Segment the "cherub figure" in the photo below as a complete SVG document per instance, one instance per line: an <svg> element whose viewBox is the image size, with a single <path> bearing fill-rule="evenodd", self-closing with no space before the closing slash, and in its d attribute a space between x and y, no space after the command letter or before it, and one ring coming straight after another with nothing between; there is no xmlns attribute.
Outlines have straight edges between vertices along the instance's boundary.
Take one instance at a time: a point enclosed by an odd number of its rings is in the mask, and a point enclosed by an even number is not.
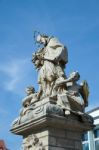
<svg viewBox="0 0 99 150"><path fill-rule="evenodd" d="M22 117L31 112L33 109L32 105L37 101L38 101L37 95L38 95L35 91L34 87L30 86L26 88L26 90L27 96L24 98L22 103L23 107L20 111L20 116L13 121L12 125L15 125L20 124Z"/></svg>
<svg viewBox="0 0 99 150"><path fill-rule="evenodd" d="M22 103L24 108L27 104L30 105L31 105L37 101L38 101L37 95L39 94L37 92L36 94L34 87L32 86L30 86L26 88L26 92L27 96L22 100L23 102Z"/></svg>

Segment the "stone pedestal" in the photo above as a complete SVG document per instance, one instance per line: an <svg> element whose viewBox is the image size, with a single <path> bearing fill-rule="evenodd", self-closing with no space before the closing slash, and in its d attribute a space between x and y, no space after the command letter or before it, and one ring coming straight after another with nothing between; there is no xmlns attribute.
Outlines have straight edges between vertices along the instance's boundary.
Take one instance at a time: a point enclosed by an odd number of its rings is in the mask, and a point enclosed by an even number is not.
<svg viewBox="0 0 99 150"><path fill-rule="evenodd" d="M54 103L56 102L48 98L47 98L39 102L37 102L33 107L32 105L33 110L26 114L26 118L24 115L20 120L20 124L16 124L12 127L11 132L18 135L22 135L23 137L23 149L26 150L82 150L82 145L81 141L82 133L91 129L92 127L93 129L93 125L91 121L91 117L87 115L78 115L75 113L71 112L71 114L67 116L65 116L64 111ZM28 115L28 119L27 117Z"/></svg>

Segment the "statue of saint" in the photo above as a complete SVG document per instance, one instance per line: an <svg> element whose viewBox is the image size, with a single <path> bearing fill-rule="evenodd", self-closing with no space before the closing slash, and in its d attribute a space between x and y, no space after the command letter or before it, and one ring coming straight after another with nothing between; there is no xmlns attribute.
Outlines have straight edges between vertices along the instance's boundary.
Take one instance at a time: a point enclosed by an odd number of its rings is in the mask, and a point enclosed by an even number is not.
<svg viewBox="0 0 99 150"><path fill-rule="evenodd" d="M52 36L52 37L46 36L48 35L43 35L39 34L36 38L36 41L41 45L43 45L44 46L40 49L34 54L33 53L33 58L32 60L39 72L38 79L39 87L39 91L37 96L38 100L42 99L47 96L53 99L57 100L57 105L61 107L65 110L65 114L70 114L70 111L74 109L75 110L80 110L78 111L84 112L84 108L87 106L88 100L88 96L89 92L88 89L88 85L86 81L85 80L82 84L78 84L77 81L79 80L80 76L78 72L73 72L71 73L69 78L66 77L64 70L66 65L68 61L68 53L66 48L63 44L58 41L58 39ZM74 104L74 108L73 107Z"/></svg>
<svg viewBox="0 0 99 150"><path fill-rule="evenodd" d="M39 71L38 81L40 89L39 91L38 98L42 98L47 96L51 96L53 92L53 88L57 79L59 78L66 79L66 76L64 72L65 65L67 64L68 60L68 53L66 47L64 47L64 45L59 42L57 38L53 37L53 36L51 37L44 35L39 34L36 39L37 42L43 45L43 47L34 54L33 55L33 63L34 63L36 67Z"/></svg>

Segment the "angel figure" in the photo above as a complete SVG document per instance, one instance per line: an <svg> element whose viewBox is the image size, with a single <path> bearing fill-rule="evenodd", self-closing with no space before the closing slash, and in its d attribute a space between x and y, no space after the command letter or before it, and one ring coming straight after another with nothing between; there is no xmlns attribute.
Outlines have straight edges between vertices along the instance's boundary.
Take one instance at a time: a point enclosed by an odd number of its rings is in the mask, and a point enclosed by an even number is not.
<svg viewBox="0 0 99 150"><path fill-rule="evenodd" d="M74 73L73 71L70 75L70 77L65 80L57 80L55 87L56 88L59 90L60 90L62 86L66 86L66 90L63 91L65 92L60 92L59 96L60 94L60 96L57 101L57 104L64 108L65 109L69 110L67 111L71 110L69 111L75 110L75 111L77 110L83 112L84 112L84 108L88 106L88 99L89 93L89 89L87 81L84 80L81 84L79 84L76 82L80 79L80 75L76 70ZM65 96L62 100L63 95L65 95Z"/></svg>

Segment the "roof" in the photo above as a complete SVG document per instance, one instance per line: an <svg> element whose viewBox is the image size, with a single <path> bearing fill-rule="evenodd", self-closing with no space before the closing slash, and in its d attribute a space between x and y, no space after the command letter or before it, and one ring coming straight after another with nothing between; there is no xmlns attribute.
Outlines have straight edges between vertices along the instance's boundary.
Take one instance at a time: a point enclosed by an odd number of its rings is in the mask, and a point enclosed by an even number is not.
<svg viewBox="0 0 99 150"><path fill-rule="evenodd" d="M1 150L2 147L2 150L7 150L7 149L3 140L0 140L0 150Z"/></svg>
<svg viewBox="0 0 99 150"><path fill-rule="evenodd" d="M92 109L87 112L89 114L97 110L99 110L99 107L95 107L97 108Z"/></svg>

